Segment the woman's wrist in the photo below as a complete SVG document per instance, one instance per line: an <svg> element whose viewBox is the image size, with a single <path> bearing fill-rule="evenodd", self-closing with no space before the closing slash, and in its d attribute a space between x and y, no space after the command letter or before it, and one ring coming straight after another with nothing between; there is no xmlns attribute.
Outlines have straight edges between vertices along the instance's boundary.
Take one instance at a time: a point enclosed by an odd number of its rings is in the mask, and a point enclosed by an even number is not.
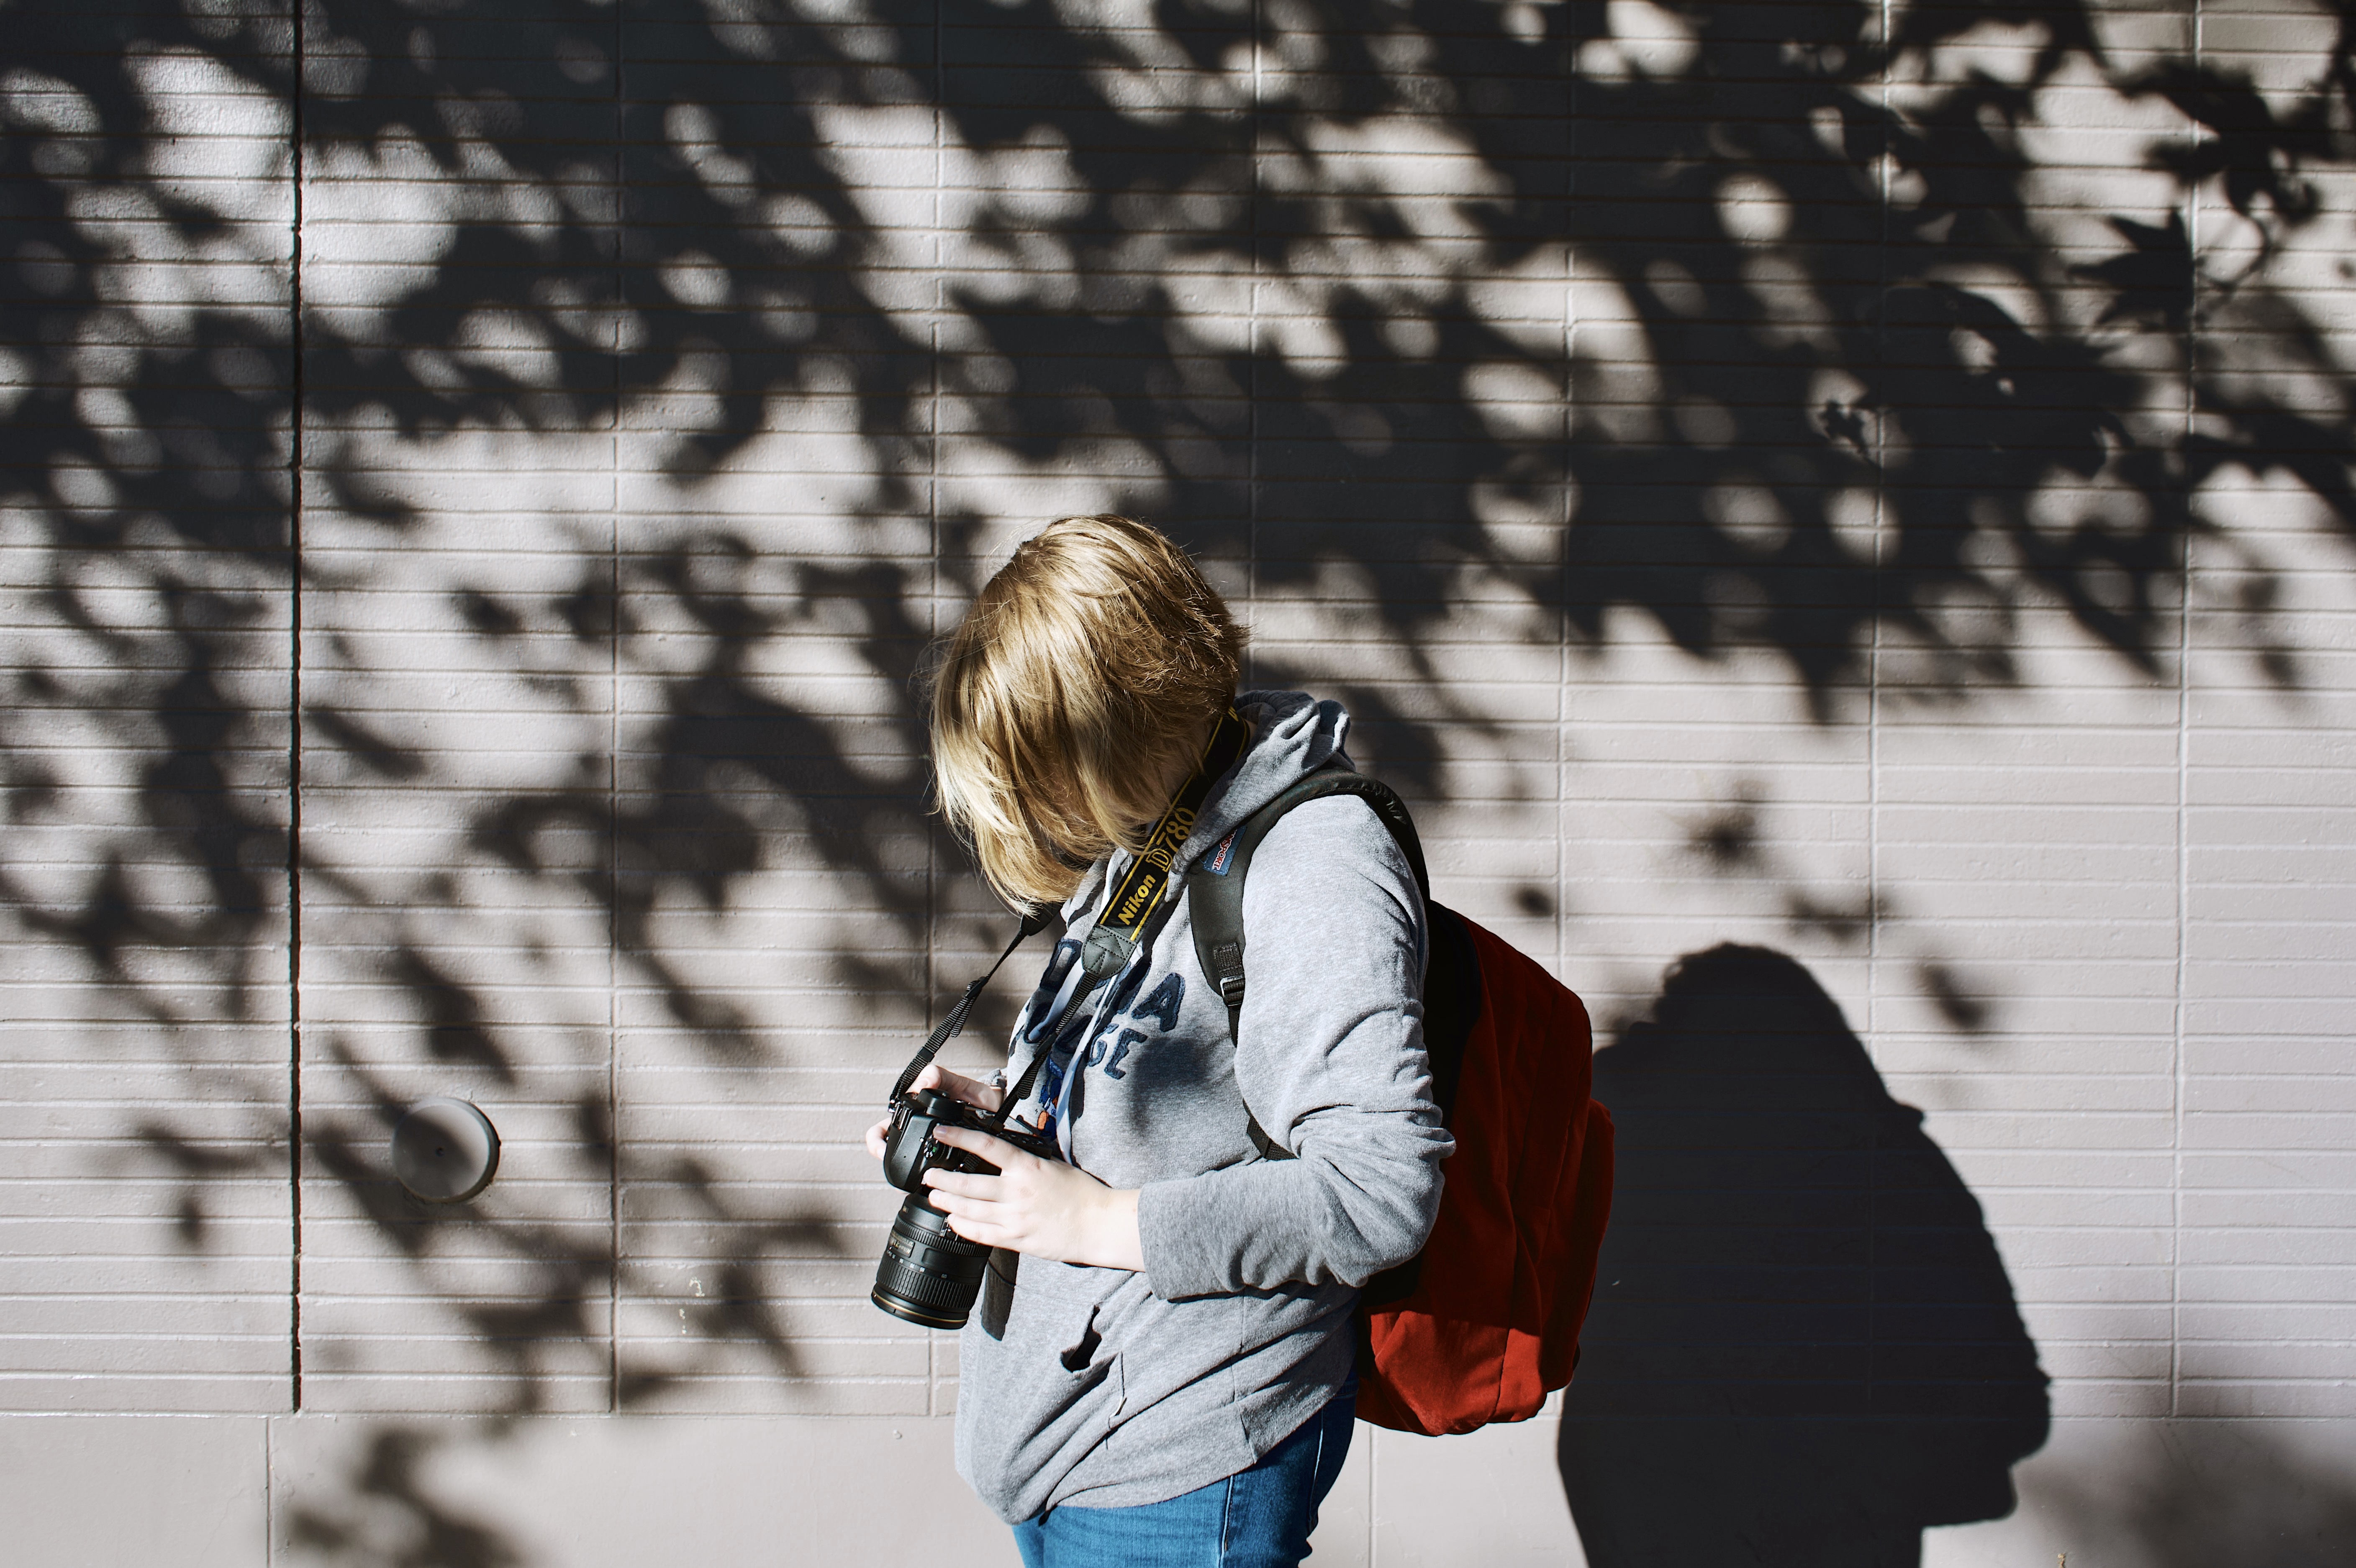
<svg viewBox="0 0 2356 1568"><path fill-rule="evenodd" d="M1142 1273L1144 1266L1139 1215L1140 1189L1107 1189L1093 1209L1088 1263Z"/></svg>

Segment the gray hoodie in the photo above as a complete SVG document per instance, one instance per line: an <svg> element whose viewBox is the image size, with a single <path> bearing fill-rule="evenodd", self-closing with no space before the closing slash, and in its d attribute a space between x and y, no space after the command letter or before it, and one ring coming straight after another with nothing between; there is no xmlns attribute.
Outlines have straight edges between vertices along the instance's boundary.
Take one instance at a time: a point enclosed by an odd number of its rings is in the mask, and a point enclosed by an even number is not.
<svg viewBox="0 0 2356 1568"><path fill-rule="evenodd" d="M1055 1506L1118 1507L1162 1501L1248 1468L1331 1398L1353 1370L1351 1315L1360 1284L1419 1250L1438 1209L1440 1160L1452 1149L1431 1099L1419 1001L1428 942L1422 908L1407 861L1363 800L1333 796L1295 809L1265 838L1251 866L1244 909L1249 980L1237 1045L1230 1042L1225 1007L1199 973L1181 873L1169 885L1176 906L1149 947L1035 1046L1023 1038L1034 1018L1044 1018L1126 855L1096 865L1064 910L1067 930L1017 1031L1008 1071L1016 1079L1055 1036L1076 1040L1066 1116L1073 1161L1115 1188L1139 1188L1143 1273L997 1254L981 1301L961 1339L958 1467L986 1504L1011 1524ZM1179 859L1182 869L1292 781L1341 755L1349 720L1337 704L1291 693L1245 693L1237 706L1255 732L1244 757L1211 792ZM1247 1107L1298 1158L1260 1159L1248 1134Z"/></svg>

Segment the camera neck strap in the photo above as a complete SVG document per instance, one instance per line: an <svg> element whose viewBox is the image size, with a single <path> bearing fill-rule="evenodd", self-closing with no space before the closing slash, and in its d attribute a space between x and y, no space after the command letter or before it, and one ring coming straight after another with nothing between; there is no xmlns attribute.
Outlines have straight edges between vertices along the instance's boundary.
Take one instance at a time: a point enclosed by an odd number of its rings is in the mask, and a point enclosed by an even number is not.
<svg viewBox="0 0 2356 1568"><path fill-rule="evenodd" d="M1140 937L1162 902L1174 861L1213 784L1240 756L1250 732L1231 706L1220 717L1190 773L1107 902L1104 912L1084 947L1080 966L1086 971L1083 994L1124 968L1136 949ZM1044 916L1025 913L1015 934L986 974L972 982L900 1075L886 1104L895 1104L948 1040L960 1032L983 989L1016 947L1044 926ZM1004 1103L1016 1104L1044 1058L1044 1051Z"/></svg>
<svg viewBox="0 0 2356 1568"><path fill-rule="evenodd" d="M1212 786L1240 756L1250 731L1231 706L1220 716L1187 778L1108 898L1102 914L1084 944L1081 959L1089 988L1121 972L1135 951L1141 935L1161 903L1178 855Z"/></svg>
<svg viewBox="0 0 2356 1568"><path fill-rule="evenodd" d="M897 1102L947 1041L961 1032L973 1006L987 985L1016 947L1044 926L1044 918L1033 912L1023 916L1017 932L988 972L969 986L960 999L937 1026L899 1078L887 1100L887 1106Z"/></svg>

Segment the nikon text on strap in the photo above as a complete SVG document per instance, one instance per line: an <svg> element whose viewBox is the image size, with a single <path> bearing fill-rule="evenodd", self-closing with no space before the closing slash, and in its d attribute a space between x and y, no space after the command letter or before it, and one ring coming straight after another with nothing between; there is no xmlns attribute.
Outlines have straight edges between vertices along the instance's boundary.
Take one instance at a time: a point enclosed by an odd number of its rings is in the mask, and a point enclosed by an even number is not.
<svg viewBox="0 0 2356 1568"><path fill-rule="evenodd" d="M1222 714L1191 774L1163 814L1107 901L1103 912L1085 944L1081 960L1089 987L1120 972L1130 958L1168 884L1172 868L1214 782L1227 771L1243 751L1249 731L1231 707Z"/></svg>

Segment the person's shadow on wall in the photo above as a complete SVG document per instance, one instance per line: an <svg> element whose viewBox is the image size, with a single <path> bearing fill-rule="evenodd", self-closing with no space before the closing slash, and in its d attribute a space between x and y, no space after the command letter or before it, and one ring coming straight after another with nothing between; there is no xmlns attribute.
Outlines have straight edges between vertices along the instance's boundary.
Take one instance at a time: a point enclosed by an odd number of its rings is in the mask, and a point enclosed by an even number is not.
<svg viewBox="0 0 2356 1568"><path fill-rule="evenodd" d="M1923 1527L2003 1517L2014 1507L2009 1467L2041 1445L2048 1432L2047 1384L1976 1201L1922 1125L1922 1113L1892 1100L1838 1007L1801 964L1770 949L1723 944L1675 964L1650 1013L1596 1059L1595 1091L1618 1124L1614 1206L1577 1375L1567 1395L1558 1460L1572 1510L1591 1567L1913 1568Z"/></svg>

